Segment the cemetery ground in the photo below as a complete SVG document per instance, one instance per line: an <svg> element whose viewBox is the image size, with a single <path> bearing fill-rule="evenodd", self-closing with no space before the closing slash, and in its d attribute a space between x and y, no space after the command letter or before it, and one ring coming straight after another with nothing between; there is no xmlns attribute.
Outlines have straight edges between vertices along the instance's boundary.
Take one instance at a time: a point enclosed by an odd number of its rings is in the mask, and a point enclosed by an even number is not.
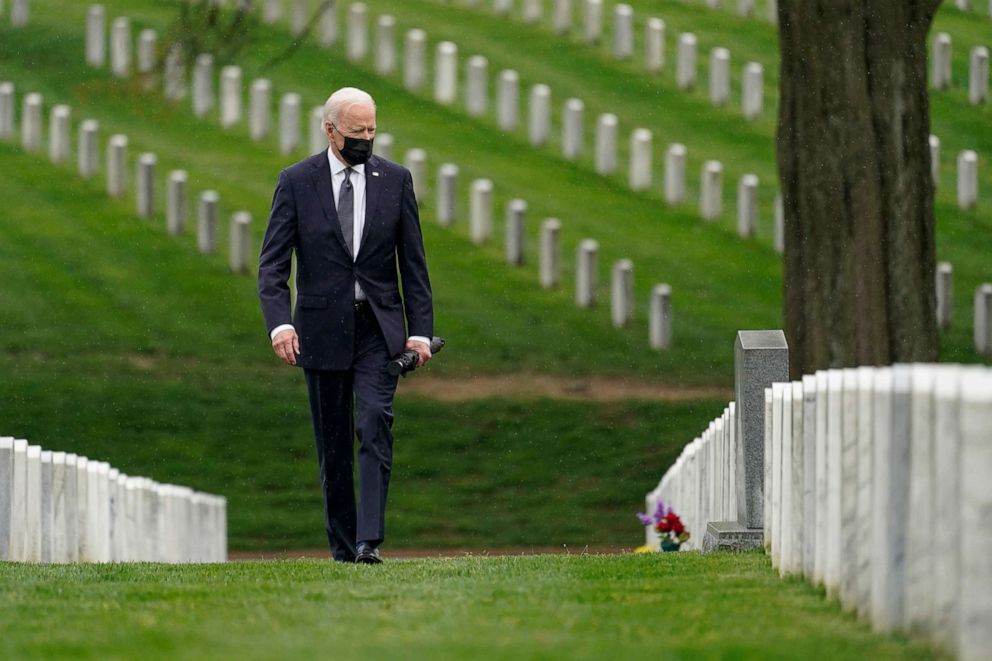
<svg viewBox="0 0 992 661"><path fill-rule="evenodd" d="M934 656L928 648L905 638L879 636L803 582L779 579L763 554L679 554L612 556L466 557L395 562L371 567L316 561L241 562L218 565L0 565L0 656L7 658L312 658L365 656L409 659L458 658L640 658L644 657L773 659L820 658L922 659Z"/></svg>

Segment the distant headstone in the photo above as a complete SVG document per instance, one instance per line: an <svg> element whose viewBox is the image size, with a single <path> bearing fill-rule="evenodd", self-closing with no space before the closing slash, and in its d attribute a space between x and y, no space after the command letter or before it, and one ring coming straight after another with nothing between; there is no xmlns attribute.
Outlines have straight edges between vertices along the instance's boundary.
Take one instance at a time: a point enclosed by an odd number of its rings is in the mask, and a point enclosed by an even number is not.
<svg viewBox="0 0 992 661"><path fill-rule="evenodd" d="M508 265L519 266L523 264L525 259L525 225L528 206L526 201L521 199L512 199L507 203L505 215L506 234L505 239L505 258Z"/></svg>
<svg viewBox="0 0 992 661"><path fill-rule="evenodd" d="M338 25L337 12L338 2L324 4L319 22L319 45L327 49L336 43L338 36Z"/></svg>
<svg viewBox="0 0 992 661"><path fill-rule="evenodd" d="M263 140L269 135L271 123L271 97L272 89L271 82L267 79L254 79L250 87L249 112L249 131L251 139L257 142ZM240 68L238 72L236 103L237 103L237 110L231 109L227 125L232 125L240 121L240 101L241 97L240 90ZM230 87L235 88L233 80Z"/></svg>
<svg viewBox="0 0 992 661"><path fill-rule="evenodd" d="M992 284L986 283L976 288L974 299L974 341L976 352L980 355L992 358Z"/></svg>
<svg viewBox="0 0 992 661"><path fill-rule="evenodd" d="M653 17L648 19L645 30L645 67L647 71L654 73L661 71L664 67L665 59L665 37L666 25L664 19Z"/></svg>
<svg viewBox="0 0 992 661"><path fill-rule="evenodd" d="M629 183L631 190L640 191L649 189L651 185L652 173L652 134L650 130L645 128L637 128L631 133L630 144Z"/></svg>
<svg viewBox="0 0 992 661"><path fill-rule="evenodd" d="M978 190L978 177L977 168L978 162L977 153L972 150L963 150L958 157L958 171L957 194L958 204L961 209L966 210L975 208L977 203Z"/></svg>
<svg viewBox="0 0 992 661"><path fill-rule="evenodd" d="M424 149L418 148L414 148L407 151L404 164L411 174L415 196L419 205L423 205L426 199L427 193L427 155Z"/></svg>
<svg viewBox="0 0 992 661"><path fill-rule="evenodd" d="M677 56L676 80L678 88L682 90L687 90L691 89L695 86L696 78L696 65L697 40L694 34L690 33L682 33L679 37Z"/></svg>
<svg viewBox="0 0 992 661"><path fill-rule="evenodd" d="M26 508L25 526L26 536L25 555L24 559L30 562L41 562L41 521L42 517L41 506L41 447L36 445L29 445L27 449L26 486L26 496L25 500Z"/></svg>
<svg viewBox="0 0 992 661"><path fill-rule="evenodd" d="M674 205L684 202L686 195L686 157L687 151L685 146L679 143L675 143L670 145L666 151L665 164L665 180L664 187L665 201L669 204Z"/></svg>
<svg viewBox="0 0 992 661"><path fill-rule="evenodd" d="M603 0L584 0L584 25L583 36L586 43L591 45L599 43L602 32L602 22Z"/></svg>
<svg viewBox="0 0 992 661"><path fill-rule="evenodd" d="M0 82L0 138L9 138L13 136L15 132L15 89L13 83L8 81Z"/></svg>
<svg viewBox="0 0 992 661"><path fill-rule="evenodd" d="M561 223L557 218L547 218L542 224L540 238L539 271L540 286L545 289L551 289L557 287L559 283L560 265L560 239Z"/></svg>
<svg viewBox="0 0 992 661"><path fill-rule="evenodd" d="M29 5L28 0L12 0L12 4L10 12L10 22L13 27L22 27L28 24L29 16Z"/></svg>
<svg viewBox="0 0 992 661"><path fill-rule="evenodd" d="M252 218L250 213L246 211L240 211L233 214L230 226L230 241L229 264L231 271L235 273L248 273L248 260L250 252L250 226Z"/></svg>
<svg viewBox="0 0 992 661"><path fill-rule="evenodd" d="M753 174L744 174L739 181L737 200L737 226L738 236L742 238L750 238L756 235L758 219L758 189L759 181L757 176Z"/></svg>
<svg viewBox="0 0 992 661"><path fill-rule="evenodd" d="M519 120L519 76L515 70L502 70L499 75L497 91L497 124L502 131L511 131L517 128Z"/></svg>
<svg viewBox="0 0 992 661"><path fill-rule="evenodd" d="M527 24L533 24L537 23L541 20L543 12L542 4L543 0L523 0L522 20Z"/></svg>
<svg viewBox="0 0 992 661"><path fill-rule="evenodd" d="M969 100L972 104L977 105L984 103L988 94L989 62L989 52L987 47L983 46L976 46L971 49L970 57L969 80Z"/></svg>
<svg viewBox="0 0 992 661"><path fill-rule="evenodd" d="M136 213L141 218L150 218L154 213L155 187L157 159L156 155L151 153L144 153L139 156L135 184L136 200Z"/></svg>
<svg viewBox="0 0 992 661"><path fill-rule="evenodd" d="M262 20L268 24L272 24L276 23L282 18L283 12L283 0L264 0L264 4Z"/></svg>
<svg viewBox="0 0 992 661"><path fill-rule="evenodd" d="M99 124L96 120L88 119L81 122L80 126L78 152L78 171L81 177L87 178L94 175L98 167L98 138Z"/></svg>
<svg viewBox="0 0 992 661"><path fill-rule="evenodd" d="M152 29L145 29L139 32L137 54L137 69L140 74L148 74L153 72L155 68L157 55L157 32Z"/></svg>
<svg viewBox="0 0 992 661"><path fill-rule="evenodd" d="M617 137L618 121L617 116L611 113L605 113L600 115L597 121L595 151L595 168L597 173L601 175L613 174L617 167Z"/></svg>
<svg viewBox="0 0 992 661"><path fill-rule="evenodd" d="M180 100L186 96L186 77L184 61L181 44L173 44L169 48L165 58L164 75L164 98L174 101Z"/></svg>
<svg viewBox="0 0 992 661"><path fill-rule="evenodd" d="M488 108L488 61L484 56L476 55L468 59L466 74L466 87L465 96L466 112L471 116L476 117L484 115Z"/></svg>
<svg viewBox="0 0 992 661"><path fill-rule="evenodd" d="M355 2L350 5L348 12L347 37L347 45L346 52L348 60L355 62L363 60L367 56L368 44L368 32L367 21L368 13L367 6L361 2Z"/></svg>
<svg viewBox="0 0 992 661"><path fill-rule="evenodd" d="M436 46L435 63L434 98L437 103L447 105L453 104L457 97L457 82L458 76L457 59L458 51L455 43L448 41L442 41Z"/></svg>
<svg viewBox="0 0 992 661"><path fill-rule="evenodd" d="M582 155L583 141L583 127L584 105L581 99L572 98L567 100L564 106L562 130L562 155L567 160L576 160Z"/></svg>
<svg viewBox="0 0 992 661"><path fill-rule="evenodd" d="M187 206L187 193L188 173L183 170L175 170L169 173L167 195L167 209L166 220L167 230L170 235L178 235L183 233L186 224Z"/></svg>
<svg viewBox="0 0 992 661"><path fill-rule="evenodd" d="M389 160L393 160L393 156L394 138L392 134L388 133L380 133L377 134L373 144L373 149L374 153L382 158Z"/></svg>
<svg viewBox="0 0 992 661"><path fill-rule="evenodd" d="M566 35L570 33L572 28L572 7L571 0L554 0L553 15L552 19L554 32L558 35Z"/></svg>
<svg viewBox="0 0 992 661"><path fill-rule="evenodd" d="M779 254L783 254L785 250L785 229L784 204L782 194L777 193L774 202L774 245L775 251Z"/></svg>
<svg viewBox="0 0 992 661"><path fill-rule="evenodd" d="M931 84L934 89L942 90L950 87L952 81L951 66L951 53L952 43L951 36L945 32L938 32L934 39L932 49L932 59Z"/></svg>
<svg viewBox="0 0 992 661"><path fill-rule="evenodd" d="M542 146L547 142L550 133L551 113L551 89L545 84L536 84L531 88L529 100L529 115L528 132L530 144L534 146Z"/></svg>
<svg viewBox="0 0 992 661"><path fill-rule="evenodd" d="M40 151L41 147L43 119L42 114L43 96L37 93L30 93L24 97L22 113L22 148L27 152L33 152Z"/></svg>
<svg viewBox="0 0 992 661"><path fill-rule="evenodd" d="M590 308L595 304L596 300L598 280L598 257L599 243L593 239L585 239L579 244L576 256L576 267L575 276L576 280L575 301L577 306L581 308Z"/></svg>
<svg viewBox="0 0 992 661"><path fill-rule="evenodd" d="M750 120L756 119L761 115L763 107L763 69L761 64L754 62L749 62L744 69L742 91L742 108L745 119Z"/></svg>
<svg viewBox="0 0 992 661"><path fill-rule="evenodd" d="M377 74L386 75L392 74L396 66L396 56L395 35L396 19L391 15L385 14L378 17L376 24L375 49L375 67Z"/></svg>
<svg viewBox="0 0 992 661"><path fill-rule="evenodd" d="M85 51L86 61L90 66L99 67L104 66L106 59L106 13L103 4L94 4L89 6L87 14Z"/></svg>
<svg viewBox="0 0 992 661"><path fill-rule="evenodd" d="M306 28L308 17L308 0L292 0L290 22L290 34L296 37L302 35Z"/></svg>
<svg viewBox="0 0 992 661"><path fill-rule="evenodd" d="M488 179L477 179L472 182L470 196L470 212L469 223L470 239L477 245L481 245L490 239L492 231L493 182Z"/></svg>
<svg viewBox="0 0 992 661"><path fill-rule="evenodd" d="M611 320L614 328L622 328L628 325L632 319L634 310L633 297L633 262L628 259L622 259L614 263L611 274Z"/></svg>
<svg viewBox="0 0 992 661"><path fill-rule="evenodd" d="M705 220L717 220L722 214L722 189L723 167L719 161L711 160L705 162L701 175L700 198L700 209L701 217Z"/></svg>
<svg viewBox="0 0 992 661"><path fill-rule="evenodd" d="M947 262L939 262L937 266L936 275L936 312L938 327L942 330L946 330L951 327L953 312L953 267L951 263Z"/></svg>
<svg viewBox="0 0 992 661"><path fill-rule="evenodd" d="M209 190L201 193L198 208L197 239L199 253L206 255L213 254L216 249L216 231L219 214L219 194L215 191Z"/></svg>
<svg viewBox="0 0 992 661"><path fill-rule="evenodd" d="M458 165L451 163L445 163L439 168L437 182L437 206L436 217L439 224L446 227L451 225L455 222L457 215L456 207L457 201L457 183L459 172Z"/></svg>
<svg viewBox="0 0 992 661"><path fill-rule="evenodd" d="M404 87L411 91L418 91L423 87L426 77L426 33L420 29L411 29L406 33L404 49Z"/></svg>
<svg viewBox="0 0 992 661"><path fill-rule="evenodd" d="M709 93L711 104L718 107L723 105L729 100L730 92L730 52L727 48L717 47L712 50L710 57Z"/></svg>
<svg viewBox="0 0 992 661"><path fill-rule="evenodd" d="M316 106L311 109L309 119L308 138L309 149L309 153L314 154L325 150L329 147L328 139L324 131L324 111L323 106Z"/></svg>
<svg viewBox="0 0 992 661"><path fill-rule="evenodd" d="M14 559L11 547L11 502L13 494L13 484L14 455L13 445L15 440L11 437L0 437L0 561L9 561Z"/></svg>
<svg viewBox="0 0 992 661"><path fill-rule="evenodd" d="M193 111L195 116L204 117L214 109L215 102L214 91L214 60L211 54L202 54L196 57L193 76Z"/></svg>
<svg viewBox="0 0 992 661"><path fill-rule="evenodd" d="M70 155L70 131L71 109L66 105L57 105L52 108L50 119L49 142L49 152L50 160L54 163L62 163L67 161Z"/></svg>
<svg viewBox="0 0 992 661"><path fill-rule="evenodd" d="M930 164L933 183L935 187L939 185L940 171L940 139L935 135L931 134L929 138Z"/></svg>
<svg viewBox="0 0 992 661"><path fill-rule="evenodd" d="M111 136L108 143L107 162L107 192L110 197L117 198L123 197L126 190L126 176L128 140L126 135L116 134Z"/></svg>
<svg viewBox="0 0 992 661"><path fill-rule="evenodd" d="M658 284L652 290L649 305L649 342L652 349L660 351L670 349L672 344L672 322L671 299L671 287L667 284Z"/></svg>
<svg viewBox="0 0 992 661"><path fill-rule="evenodd" d="M284 154L289 154L295 151L299 146L301 127L301 107L302 101L300 95L295 93L287 93L282 96L279 109L280 141L280 151Z"/></svg>
<svg viewBox="0 0 992 661"><path fill-rule="evenodd" d="M633 9L629 4L621 3L614 6L613 56L617 59L627 59L632 56L634 49L634 24Z"/></svg>
<svg viewBox="0 0 992 661"><path fill-rule="evenodd" d="M498 16L507 16L511 13L513 6L513 0L493 0L493 11Z"/></svg>
<svg viewBox="0 0 992 661"><path fill-rule="evenodd" d="M124 79L130 75L132 52L131 28L129 19L125 17L118 17L113 22L111 34L111 70L114 76Z"/></svg>

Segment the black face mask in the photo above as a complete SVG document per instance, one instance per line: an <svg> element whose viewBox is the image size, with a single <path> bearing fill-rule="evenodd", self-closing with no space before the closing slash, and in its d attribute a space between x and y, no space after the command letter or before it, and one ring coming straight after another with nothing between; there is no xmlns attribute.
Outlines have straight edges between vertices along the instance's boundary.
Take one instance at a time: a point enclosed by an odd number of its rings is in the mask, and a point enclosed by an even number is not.
<svg viewBox="0 0 992 661"><path fill-rule="evenodd" d="M343 147L339 149L340 154L349 164L353 166L366 163L372 153L373 139L356 138L347 136L343 136L345 141Z"/></svg>

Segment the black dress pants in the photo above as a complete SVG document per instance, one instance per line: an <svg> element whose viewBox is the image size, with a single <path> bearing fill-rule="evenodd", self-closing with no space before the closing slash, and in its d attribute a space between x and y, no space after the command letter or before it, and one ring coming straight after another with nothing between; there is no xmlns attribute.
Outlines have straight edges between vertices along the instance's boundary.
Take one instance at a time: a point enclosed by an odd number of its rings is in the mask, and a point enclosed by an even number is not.
<svg viewBox="0 0 992 661"><path fill-rule="evenodd" d="M325 370L303 369L308 389L325 512L325 525L331 553L335 560L354 561L356 544L364 541L376 546L384 539L385 510L392 459L393 398L398 379L388 374L387 366L390 356L381 330L370 307L365 304L356 307L354 360L350 370ZM356 507L354 477L354 445L356 434L358 441L358 477L359 499Z"/></svg>

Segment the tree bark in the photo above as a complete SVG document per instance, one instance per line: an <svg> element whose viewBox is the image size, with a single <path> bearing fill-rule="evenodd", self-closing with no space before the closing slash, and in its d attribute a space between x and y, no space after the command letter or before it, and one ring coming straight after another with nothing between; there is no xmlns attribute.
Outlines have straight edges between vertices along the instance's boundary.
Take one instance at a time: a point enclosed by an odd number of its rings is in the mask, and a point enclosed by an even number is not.
<svg viewBox="0 0 992 661"><path fill-rule="evenodd" d="M794 378L826 368L938 359L935 288L934 189L930 172L926 37L940 0L778 0L781 64L777 153L786 225L784 283L785 323L790 349L790 370Z"/></svg>

